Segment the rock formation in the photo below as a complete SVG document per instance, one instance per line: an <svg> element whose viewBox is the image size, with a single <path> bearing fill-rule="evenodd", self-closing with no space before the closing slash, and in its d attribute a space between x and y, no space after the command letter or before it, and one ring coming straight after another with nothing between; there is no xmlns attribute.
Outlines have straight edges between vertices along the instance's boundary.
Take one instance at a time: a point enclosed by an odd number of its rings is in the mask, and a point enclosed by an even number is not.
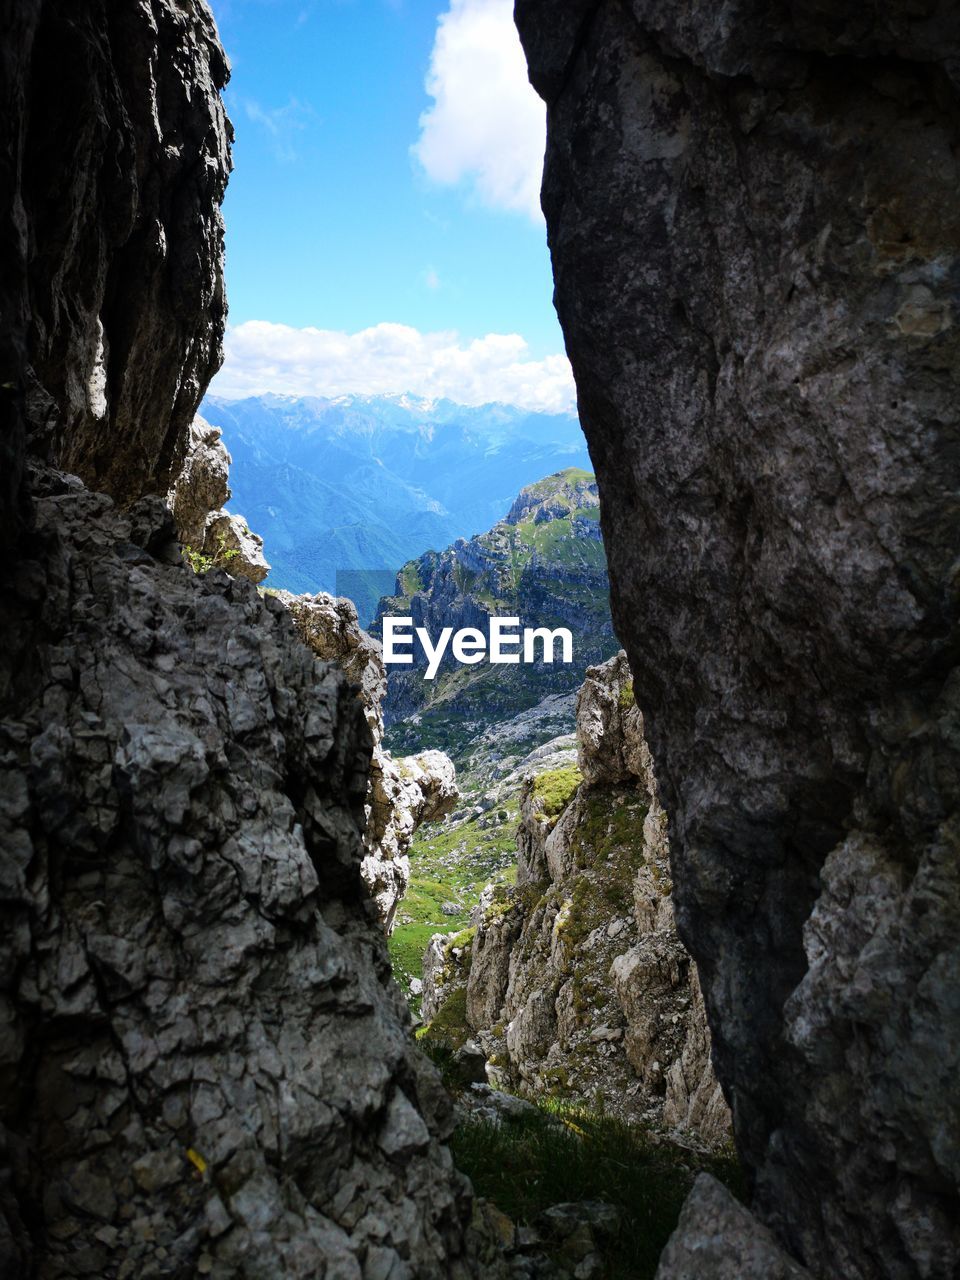
<svg viewBox="0 0 960 1280"><path fill-rule="evenodd" d="M230 496L229 480L230 456L222 441L220 430L198 417L191 424L183 464L168 494L168 500L178 528L180 540L198 568L204 566L223 568L233 576L246 578L256 584L264 580L270 568L263 555L263 539L249 529L243 517L223 509Z"/></svg>
<svg viewBox="0 0 960 1280"><path fill-rule="evenodd" d="M549 105L543 198L562 325L600 488L615 621L638 684L669 828L678 925L698 964L717 1058L758 1213L796 1259L823 1277L947 1280L960 1268L960 1136L958 1132L960 912L956 549L960 541L956 439L960 376L957 315L960 14L951 4L759 4L517 0L517 18L534 84Z"/></svg>
<svg viewBox="0 0 960 1280"><path fill-rule="evenodd" d="M218 356L223 310L218 201L227 175L227 127L219 96L227 67L203 0L108 5L104 0L24 0L3 4L0 220L8 253L3 276L0 622L0 1273L20 1277L211 1275L217 1277L465 1277L478 1271L468 1247L469 1192L441 1141L452 1125L449 1101L409 1040L409 1018L391 979L382 929L361 876L363 810L372 741L347 679L304 647L285 608L217 568L198 576L181 563L176 523L162 498L183 461L188 428Z"/></svg>
<svg viewBox="0 0 960 1280"><path fill-rule="evenodd" d="M383 748L383 703L388 683L380 643L360 628L354 602L324 594L294 596L287 592L277 592L276 597L290 612L301 638L320 658L337 663L356 688L373 740L364 835L365 856L361 867L387 932L392 929L397 909L409 883L410 870L407 852L415 832L423 823L434 821L452 812L460 798L453 764L442 752L431 750L397 760Z"/></svg>
<svg viewBox="0 0 960 1280"><path fill-rule="evenodd" d="M528 777L522 796L517 889L490 886L475 914L473 937L435 938L425 958L423 1016L429 1020L465 987L465 1022L487 1056L491 1078L534 1096L553 1095L691 1132L710 1144L727 1136L730 1118L710 1064L710 1044L695 966L675 933L665 824L625 655L589 669L577 701L578 770L567 768Z"/></svg>

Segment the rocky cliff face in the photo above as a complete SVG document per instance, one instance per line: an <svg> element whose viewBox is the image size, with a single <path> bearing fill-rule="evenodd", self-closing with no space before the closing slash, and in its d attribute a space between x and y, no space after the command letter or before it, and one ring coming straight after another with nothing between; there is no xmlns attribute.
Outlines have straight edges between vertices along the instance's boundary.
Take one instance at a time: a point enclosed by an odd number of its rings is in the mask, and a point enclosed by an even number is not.
<svg viewBox="0 0 960 1280"><path fill-rule="evenodd" d="M466 1243L469 1196L441 1141L452 1123L447 1098L409 1042L409 1019L390 977L383 932L361 874L370 731L346 678L308 651L283 606L217 569L197 576L180 560L177 525L163 500L217 352L223 317L218 199L227 175L227 129L217 91L227 73L210 14L201 0L119 5L100 0L31 0L3 7L0 221L16 252L1 274L3 443L0 590L0 1271L5 1276L411 1277L476 1274Z"/></svg>
<svg viewBox="0 0 960 1280"><path fill-rule="evenodd" d="M649 755L625 657L622 653L601 666L590 668L576 704L579 769L567 768L529 776L522 795L517 888L490 887L475 914L473 935L433 941L424 966L424 1018L434 1017L459 988L465 988L465 1018L489 1062L492 1078L534 1096L551 1095L693 1133L710 1144L727 1136L730 1118L710 1063L710 1043L696 970L675 932L664 815L659 805Z"/></svg>
<svg viewBox="0 0 960 1280"><path fill-rule="evenodd" d="M296 597L281 591L275 596L290 611L299 635L318 657L333 662L344 671L357 691L373 742L365 816L363 873L387 932L392 931L397 909L410 881L410 866L407 852L414 835L423 823L435 821L452 812L460 798L453 763L441 752L430 750L396 760L383 746L383 702L388 684L380 643L360 628L354 602L321 593Z"/></svg>
<svg viewBox="0 0 960 1280"><path fill-rule="evenodd" d="M960 961L956 627L958 328L957 82L960 18L952 5L725 4L518 0L517 16L534 83L549 104L544 198L562 324L600 487L615 620L637 680L667 813L680 931L698 962L717 1055L758 1212L796 1257L822 1276L952 1277L960 1263L957 968Z"/></svg>
<svg viewBox="0 0 960 1280"><path fill-rule="evenodd" d="M177 470L197 404L220 359L224 319L222 198L229 169L230 128L219 96L228 76L227 63L205 3L118 6L105 0L27 0L5 4L4 110L5 241L14 252L3 290L33 368L22 390L30 396L34 442L67 469L123 502L166 489ZM17 361L8 381L18 386L24 370Z"/></svg>

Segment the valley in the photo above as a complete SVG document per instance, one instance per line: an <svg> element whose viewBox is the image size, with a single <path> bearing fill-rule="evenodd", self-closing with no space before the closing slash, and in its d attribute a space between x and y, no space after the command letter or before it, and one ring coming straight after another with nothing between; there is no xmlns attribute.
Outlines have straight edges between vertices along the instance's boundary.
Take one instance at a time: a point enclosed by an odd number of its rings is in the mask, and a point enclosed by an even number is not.
<svg viewBox="0 0 960 1280"><path fill-rule="evenodd" d="M262 536L271 570L266 585L299 593L323 591L354 598L362 624L368 624L401 565L429 549L440 549L488 528L505 515L520 488L563 466L590 466L587 450L575 413L535 413L499 403L475 407L405 395L356 396L322 399L267 394L236 401L208 395L200 409L207 421L221 429L230 457L231 506Z"/></svg>

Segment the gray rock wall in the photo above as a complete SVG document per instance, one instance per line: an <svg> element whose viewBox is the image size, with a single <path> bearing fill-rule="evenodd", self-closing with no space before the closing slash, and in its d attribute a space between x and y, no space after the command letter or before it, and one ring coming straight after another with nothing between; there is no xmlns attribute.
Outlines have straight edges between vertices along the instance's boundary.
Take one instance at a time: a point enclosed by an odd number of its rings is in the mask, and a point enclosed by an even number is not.
<svg viewBox="0 0 960 1280"><path fill-rule="evenodd" d="M34 376L25 379L35 401L32 426L35 443L57 463L123 502L166 489L177 469L197 403L219 363L226 310L223 286L223 227L219 208L228 174L230 128L219 97L229 72L209 9L203 1L120 4L112 0L6 0L4 10L15 10L12 40L3 53L9 88L19 108L4 120L5 150L12 160L8 191L20 254L19 298Z"/></svg>
<svg viewBox="0 0 960 1280"><path fill-rule="evenodd" d="M361 707L346 680L302 645L283 606L218 570L198 577L178 562L173 520L159 499L143 499L126 514L73 478L45 471L37 480L32 552L19 561L16 588L3 596L2 620L19 676L0 734L0 1072L0 1272L6 1277L209 1275L231 1277L472 1275L463 1253L470 1196L441 1142L453 1126L449 1101L409 1037L409 1016L390 974L382 927L361 877L362 821L371 746Z"/></svg>
<svg viewBox="0 0 960 1280"><path fill-rule="evenodd" d="M577 698L577 743L580 774L572 770L528 776L522 793L516 890L489 885L474 916L475 931L468 964L434 939L424 965L424 1016L429 1018L457 984L466 986L466 1018L488 1056L493 1078L533 1096L553 1095L673 1129L710 1145L728 1140L730 1116L711 1065L710 1040L696 968L677 934L672 902L665 815L659 805L650 754L625 655L589 669Z"/></svg>
<svg viewBox="0 0 960 1280"><path fill-rule="evenodd" d="M281 591L276 596L290 612L299 635L318 657L332 661L345 672L356 689L373 741L365 816L363 874L387 933L393 930L397 909L410 881L409 847L419 827L452 812L460 798L454 765L444 753L432 750L397 759L382 746L387 678L380 642L360 628L354 602L323 593L297 596Z"/></svg>
<svg viewBox="0 0 960 1280"><path fill-rule="evenodd" d="M679 3L519 0L516 12L534 83L549 104L543 196L561 319L600 490L615 620L638 683L670 833L679 927L699 966L718 1062L758 1210L794 1255L819 1274L842 1277L953 1277L960 1262L960 1133L956 1124L960 1054L956 977L960 964L957 712L958 381L958 11L949 4Z"/></svg>
<svg viewBox="0 0 960 1280"><path fill-rule="evenodd" d="M178 471L188 428L218 357L223 318L219 200L227 176L227 128L219 96L227 68L203 0L0 0L0 223L4 236L0 339L0 952L0 1274L6 1277L323 1277L358 1280L469 1277L478 1271L467 1243L471 1196L443 1143L453 1116L435 1073L411 1047L409 1016L391 977L382 928L361 873L371 734L345 676L303 645L285 608L220 570L196 576L181 562L176 521L161 497Z"/></svg>

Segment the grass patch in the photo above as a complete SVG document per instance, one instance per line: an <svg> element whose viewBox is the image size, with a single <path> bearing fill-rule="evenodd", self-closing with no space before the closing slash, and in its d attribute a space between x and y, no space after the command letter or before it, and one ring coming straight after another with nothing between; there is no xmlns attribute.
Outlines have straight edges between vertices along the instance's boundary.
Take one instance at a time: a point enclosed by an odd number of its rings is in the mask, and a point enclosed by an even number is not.
<svg viewBox="0 0 960 1280"><path fill-rule="evenodd" d="M388 942L395 977L408 994L411 978L422 978L422 956L434 933L459 934L467 929L473 910L486 883L516 883L516 807L509 807L507 820L495 826L481 828L475 820L451 829L427 826L417 833L410 850L411 878L409 888L399 907L396 927ZM444 913L443 906L455 905L457 909L453 914Z"/></svg>
<svg viewBox="0 0 960 1280"><path fill-rule="evenodd" d="M557 819L570 800L582 780L582 775L577 765L572 765L538 774L533 784L533 795L542 802L542 815L548 821Z"/></svg>
<svg viewBox="0 0 960 1280"><path fill-rule="evenodd" d="M612 1280L643 1280L654 1275L661 1252L676 1223L684 1200L697 1173L706 1169L738 1195L743 1195L742 1174L733 1154L707 1157L656 1139L647 1130L615 1119L555 1106L550 1113L545 1107L537 1114L498 1125L473 1118L461 1124L450 1141L456 1165L471 1178L477 1195L490 1200L517 1224L532 1225L539 1214L552 1205L572 1201L600 1200L616 1207L621 1214L619 1230L604 1245L605 1275Z"/></svg>

